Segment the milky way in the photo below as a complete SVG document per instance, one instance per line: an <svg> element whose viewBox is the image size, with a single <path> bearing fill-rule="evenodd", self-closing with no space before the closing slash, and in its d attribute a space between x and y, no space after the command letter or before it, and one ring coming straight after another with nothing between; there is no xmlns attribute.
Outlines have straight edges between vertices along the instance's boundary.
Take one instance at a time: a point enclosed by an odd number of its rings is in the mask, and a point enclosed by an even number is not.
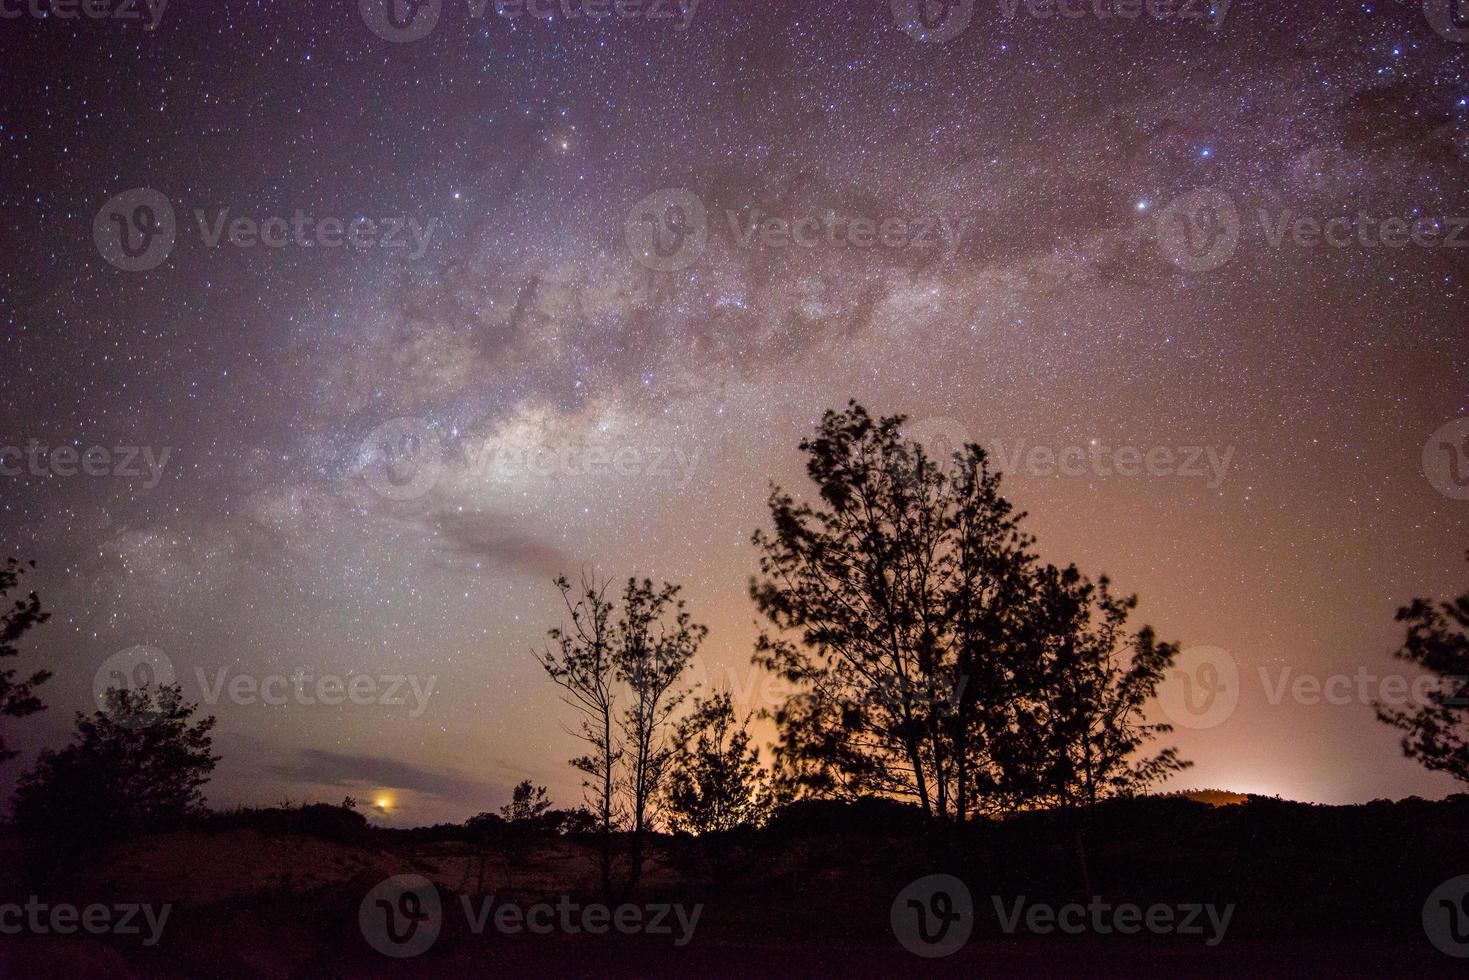
<svg viewBox="0 0 1469 980"><path fill-rule="evenodd" d="M799 442L824 411L856 397L875 412L907 414L918 437L993 449L1048 558L1112 576L1163 635L1235 669L1230 711L1172 736L1195 767L1178 782L1333 802L1450 791L1405 759L1369 704L1394 665L1394 609L1414 596L1458 593L1466 580L1469 297L1469 32L1412 4L1163 3L965 4L928 20L886 2L537 3L523 10L445 0L388 17L385 2L129 4L114 17L33 17L29 0L4 0L3 194L0 391L0 492L0 550L41 562L33 582L55 617L28 642L28 656L56 668L45 714L6 727L27 751L63 740L73 711L90 707L98 669L142 645L220 720L213 803L357 797L389 803L386 821L456 820L504 802L508 784L530 776L567 804L578 796L567 715L529 652L559 620L555 574L650 575L684 583L693 611L713 627L698 673L758 708L780 694L748 666L755 624L746 589L770 480L804 490ZM355 695L322 704L320 678L362 679ZM1334 699L1289 687L1300 676L1334 685Z"/></svg>

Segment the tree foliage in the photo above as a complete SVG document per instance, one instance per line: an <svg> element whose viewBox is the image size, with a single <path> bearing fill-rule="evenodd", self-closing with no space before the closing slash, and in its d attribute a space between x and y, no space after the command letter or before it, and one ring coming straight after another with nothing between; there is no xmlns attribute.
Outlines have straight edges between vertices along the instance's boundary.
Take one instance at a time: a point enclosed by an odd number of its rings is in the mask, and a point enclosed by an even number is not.
<svg viewBox="0 0 1469 980"><path fill-rule="evenodd" d="M1136 755L1154 736L1171 732L1171 725L1147 722L1145 713L1177 651L1174 645L1158 641L1149 626L1129 635L1125 624L1138 599L1115 596L1106 577L1093 584L1073 568L1046 566L1035 569L1027 629L1021 635L1017 674L1021 696L1012 703L1014 712L1003 734L994 740L994 754L1005 777L998 788L1015 805L1067 807L1090 805L1103 798L1130 795L1188 766L1171 747L1149 758Z"/></svg>
<svg viewBox="0 0 1469 980"><path fill-rule="evenodd" d="M1378 719L1405 732L1401 743L1405 755L1432 771L1445 772L1461 782L1469 783L1469 591L1452 600L1439 602L1421 598L1398 610L1396 620L1407 625L1406 638L1394 656L1438 676L1442 681L1437 690L1429 691L1425 703L1406 706L1376 704Z"/></svg>
<svg viewBox="0 0 1469 980"><path fill-rule="evenodd" d="M776 791L783 797L880 795L912 800L937 818L963 820L982 810L1028 805L1046 799L1074 802L1128 793L1185 765L1170 749L1140 764L1130 758L1152 736L1169 729L1144 723L1142 711L1177 652L1145 628L1133 636L1124 627L1136 599L1113 597L1105 580L1095 586L1074 569L1040 564L1020 514L1000 492L1001 477L979 445L967 444L946 461L931 459L922 445L902 437L902 416L875 419L854 402L844 412L826 412L816 436L801 443L820 503L803 502L776 486L768 499L773 527L755 533L761 574L750 583L752 596L772 627L758 639L755 659L799 688L777 712Z"/></svg>
<svg viewBox="0 0 1469 980"><path fill-rule="evenodd" d="M670 829L698 834L723 831L763 821L767 803L757 749L752 743L747 719L738 718L729 692L719 692L706 699L695 697L693 710L678 724L667 794Z"/></svg>
<svg viewBox="0 0 1469 980"><path fill-rule="evenodd" d="M21 777L14 800L14 820L27 839L53 842L52 848L102 841L172 826L203 809L202 790L219 758L211 754L214 717L191 720L197 706L186 702L178 685L134 689L116 688L108 693L107 709L88 716L78 712L73 742L60 750L43 750L34 767Z"/></svg>
<svg viewBox="0 0 1469 980"><path fill-rule="evenodd" d="M536 655L552 681L564 690L563 700L577 710L581 718L576 734L590 750L570 763L584 775L583 786L587 807L596 817L602 837L601 870L604 892L611 892L611 859L609 838L620 817L617 789L622 750L615 727L615 708L618 691L614 659L613 602L605 596L610 583L596 583L584 576L579 597L573 598L570 581L563 576L555 580L570 618L569 625L549 630L550 644Z"/></svg>
<svg viewBox="0 0 1469 980"><path fill-rule="evenodd" d="M521 781L513 790L511 802L501 808L500 815L506 823L533 826L537 826L553 804L547 797L547 790L545 786L535 787L530 779Z"/></svg>
<svg viewBox="0 0 1469 980"><path fill-rule="evenodd" d="M668 737L671 718L686 695L677 685L707 633L707 627L693 622L676 585L665 584L656 590L651 581L629 579L624 593L622 617L618 625L615 657L618 677L629 693L629 703L622 716L623 743L628 747L626 787L633 832L631 882L641 877L644 835L651 829L672 749Z"/></svg>
<svg viewBox="0 0 1469 980"><path fill-rule="evenodd" d="M26 679L18 679L16 668L0 669L0 716L15 718L25 717L43 710L45 706L36 695L34 690L53 676L49 670L37 670ZM20 653L17 643L28 631L49 618L35 593L30 592L9 605L0 616L0 658L16 657ZM25 565L11 557L0 568L0 606L4 606L18 587L27 570L35 567L34 561ZM0 732L0 764L14 757L19 753L8 747Z"/></svg>
<svg viewBox="0 0 1469 980"><path fill-rule="evenodd" d="M625 826L633 832L628 888L641 876L644 835L652 829L671 750L668 737L673 716L686 694L678 685L708 628L693 622L676 585L655 586L650 579L628 578L618 602L607 597L610 585L584 577L577 596L565 576L555 580L571 622L549 631L550 644L536 655L550 678L563 689L563 699L582 715L577 734L590 750L571 763L583 773L587 807L596 816L603 840L602 869L604 891L611 894L611 833Z"/></svg>

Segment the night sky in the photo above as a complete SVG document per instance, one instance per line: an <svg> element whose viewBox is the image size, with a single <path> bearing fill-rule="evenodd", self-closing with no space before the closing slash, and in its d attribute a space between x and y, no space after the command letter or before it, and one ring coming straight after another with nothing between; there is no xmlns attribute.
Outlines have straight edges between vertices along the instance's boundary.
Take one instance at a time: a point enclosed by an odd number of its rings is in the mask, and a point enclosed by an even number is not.
<svg viewBox="0 0 1469 980"><path fill-rule="evenodd" d="M297 674L434 684L426 704L328 704L219 697L214 805L363 798L390 824L456 820L501 805L521 777L547 784L559 805L578 799L569 714L530 653L560 617L554 574L647 575L683 583L693 612L712 627L698 672L756 709L780 694L749 667L756 614L746 592L770 480L805 490L799 443L824 411L856 398L877 414L907 413L919 438L992 447L1045 556L1141 593L1140 621L1238 670L1234 711L1172 739L1197 766L1174 782L1327 802L1448 793L1454 785L1404 760L1356 680L1396 673L1394 609L1415 596L1462 592L1469 544L1468 422L1469 272L1469 29L1435 28L1419 3L1247 2L1168 15L1044 17L988 0L924 27L883 0L718 0L619 17L504 17L450 0L422 39L395 42L381 3L173 0L158 19L32 17L28 0L2 0L0 120L0 448L40 446L34 462L0 458L0 552L40 561L32 582L55 618L28 638L21 666L53 666L46 713L5 726L27 755L0 770L4 795L39 746L60 744L108 659L142 645L160 651L193 701L206 681ZM1280 677L1353 678L1344 704L1274 693Z"/></svg>

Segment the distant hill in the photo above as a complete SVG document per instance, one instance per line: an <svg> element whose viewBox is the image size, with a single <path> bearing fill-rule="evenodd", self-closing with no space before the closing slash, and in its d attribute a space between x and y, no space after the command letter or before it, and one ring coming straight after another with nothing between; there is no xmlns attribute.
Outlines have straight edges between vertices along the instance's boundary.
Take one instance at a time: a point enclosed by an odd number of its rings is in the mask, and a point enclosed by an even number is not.
<svg viewBox="0 0 1469 980"><path fill-rule="evenodd" d="M1249 795L1235 792L1216 789L1198 789L1181 791L1164 795L1172 797L1178 797L1215 806L1235 805L1248 803L1250 799Z"/></svg>

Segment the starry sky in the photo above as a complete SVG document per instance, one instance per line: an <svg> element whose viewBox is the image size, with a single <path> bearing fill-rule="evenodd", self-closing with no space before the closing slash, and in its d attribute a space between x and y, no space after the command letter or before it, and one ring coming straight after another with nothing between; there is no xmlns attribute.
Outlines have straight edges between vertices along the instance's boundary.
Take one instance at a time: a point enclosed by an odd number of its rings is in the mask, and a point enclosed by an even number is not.
<svg viewBox="0 0 1469 980"><path fill-rule="evenodd" d="M1413 2L1238 2L1128 18L980 0L937 18L880 0L712 0L590 21L580 2L514 18L452 0L391 20L378 2L183 0L103 18L32 16L29 0L4 0L0 37L8 84L0 102L0 448L38 446L35 466L0 457L0 552L39 560L32 582L55 617L28 638L26 661L55 668L46 713L5 728L28 755L0 770L5 795L35 749L64 741L73 711L93 706L95 678L147 647L196 701L234 679L364 677L405 704L218 696L214 804L363 798L390 824L456 820L503 803L519 778L547 784L560 805L578 799L569 715L530 652L561 619L555 574L646 575L677 581L711 633L695 672L757 709L781 693L748 665L757 625L747 589L769 481L805 488L798 444L824 411L857 398L878 414L904 413L925 442L975 440L995 451L1046 558L1109 574L1164 637L1226 657L1239 673L1233 710L1172 738L1196 767L1175 782L1336 803L1453 790L1403 758L1355 679L1396 673L1394 609L1413 597L1463 591L1469 507L1444 443L1469 450L1469 229L1469 37ZM1354 678L1343 704L1273 692L1298 676ZM94 453L92 476L57 448Z"/></svg>

